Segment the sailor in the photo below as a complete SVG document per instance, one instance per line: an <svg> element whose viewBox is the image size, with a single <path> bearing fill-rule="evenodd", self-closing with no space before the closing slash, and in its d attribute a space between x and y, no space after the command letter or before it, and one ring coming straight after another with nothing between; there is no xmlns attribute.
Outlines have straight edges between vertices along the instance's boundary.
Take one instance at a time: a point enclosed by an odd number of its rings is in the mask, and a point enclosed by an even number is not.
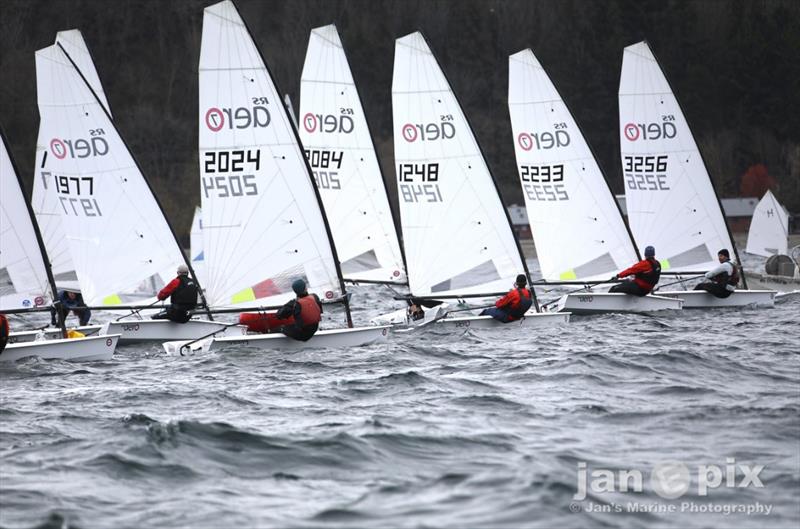
<svg viewBox="0 0 800 529"><path fill-rule="evenodd" d="M0 314L0 353L2 353L6 346L9 339L10 331L8 321L4 314Z"/></svg>
<svg viewBox="0 0 800 529"><path fill-rule="evenodd" d="M187 323L191 317L191 312L197 305L198 288L194 280L190 277L188 268L184 263L177 267L177 277L168 283L157 295L158 300L164 300L170 297L170 304L162 311L152 317L152 319L166 319L178 323Z"/></svg>
<svg viewBox="0 0 800 529"><path fill-rule="evenodd" d="M530 290L526 288L527 282L527 277L523 274L519 274L516 278L514 288L501 298L495 302L495 307L484 309L479 315L488 315L501 322L506 323L521 319L533 304L532 294Z"/></svg>
<svg viewBox="0 0 800 529"><path fill-rule="evenodd" d="M58 293L59 304L57 305L57 309L60 313L61 321L65 321L71 311L79 320L79 325L83 326L88 325L91 315L91 311L87 308L80 292L76 290L66 288ZM57 326L55 311L51 309L51 325Z"/></svg>
<svg viewBox="0 0 800 529"><path fill-rule="evenodd" d="M718 298L727 298L734 292L739 280L739 274L737 268L730 260L730 252L726 249L721 249L718 253L718 259L721 264L704 274L705 278L709 280L701 283L696 286L693 290L704 290Z"/></svg>
<svg viewBox="0 0 800 529"><path fill-rule="evenodd" d="M294 323L280 328L280 332L289 337L301 341L307 341L317 332L321 319L322 305L318 295L307 293L307 285L303 279L297 279L292 284L292 288L297 297L284 305L276 314L278 319L294 318Z"/></svg>
<svg viewBox="0 0 800 529"><path fill-rule="evenodd" d="M627 269L612 277L612 281L633 275L633 280L625 281L612 286L608 291L614 293L622 293L640 296L645 296L650 293L659 281L661 272L661 266L659 262L655 257L655 250L653 246L646 246L644 254L646 258Z"/></svg>

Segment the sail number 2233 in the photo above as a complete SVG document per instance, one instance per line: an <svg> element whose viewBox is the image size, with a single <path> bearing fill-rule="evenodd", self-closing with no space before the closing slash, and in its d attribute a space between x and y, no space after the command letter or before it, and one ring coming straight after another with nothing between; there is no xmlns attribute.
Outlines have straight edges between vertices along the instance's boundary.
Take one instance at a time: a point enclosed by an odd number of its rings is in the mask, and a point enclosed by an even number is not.
<svg viewBox="0 0 800 529"><path fill-rule="evenodd" d="M561 163L554 165L521 165L519 168L522 185L528 200L537 201L555 201L570 200L564 184L564 167Z"/></svg>

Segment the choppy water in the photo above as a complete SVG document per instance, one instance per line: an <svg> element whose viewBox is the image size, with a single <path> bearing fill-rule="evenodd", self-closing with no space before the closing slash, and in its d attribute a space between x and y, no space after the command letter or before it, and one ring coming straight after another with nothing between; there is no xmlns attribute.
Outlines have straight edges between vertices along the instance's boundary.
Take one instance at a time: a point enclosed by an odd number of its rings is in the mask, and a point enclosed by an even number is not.
<svg viewBox="0 0 800 529"><path fill-rule="evenodd" d="M263 354L232 351L184 357L165 357L158 346L121 346L112 362L77 364L32 359L0 367L0 520L2 527L533 527L797 527L800 517L800 301L789 301L767 310L688 311L651 317L614 315L577 319L562 329L395 336L388 344L354 350ZM715 488L698 494L697 465L720 465L723 474L732 457L735 464L765 467L757 475L764 487ZM643 474L643 491L590 492L585 500L575 501L581 464L590 472L632 470ZM688 491L676 500L663 499L650 485L651 469L667 461L683 462L693 477ZM377 287L354 287L360 322L392 306ZM762 514L727 514L692 511L724 508L727 504L762 509ZM638 507L676 510L662 513L630 512ZM739 484L745 475L739 469L733 478ZM591 512L600 507L623 512Z"/></svg>

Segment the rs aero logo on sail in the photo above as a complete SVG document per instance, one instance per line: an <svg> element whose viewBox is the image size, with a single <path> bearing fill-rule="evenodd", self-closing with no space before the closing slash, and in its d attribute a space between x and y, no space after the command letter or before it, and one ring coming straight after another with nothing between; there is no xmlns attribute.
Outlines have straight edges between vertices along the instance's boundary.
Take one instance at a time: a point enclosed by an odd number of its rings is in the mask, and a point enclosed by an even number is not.
<svg viewBox="0 0 800 529"><path fill-rule="evenodd" d="M303 127L309 133L313 133L317 132L324 133L339 133L350 134L354 129L354 122L352 117L353 111L351 108L341 108L341 115L306 113L303 117Z"/></svg>
<svg viewBox="0 0 800 529"><path fill-rule="evenodd" d="M571 139L567 127L567 123L555 123L553 132L548 131L538 132L522 132L518 135L517 140L520 147L525 151L529 151L535 148L537 150L546 150L569 146Z"/></svg>
<svg viewBox="0 0 800 529"><path fill-rule="evenodd" d="M59 159L63 159L67 157L74 158L86 158L100 156L105 156L109 151L108 143L104 137L105 133L101 127L97 129L90 129L88 138L69 139L63 138L52 138L49 145L51 154Z"/></svg>
<svg viewBox="0 0 800 529"><path fill-rule="evenodd" d="M454 138L456 131L453 121L453 116L448 114L440 116L440 123L433 122L425 124L418 124L406 123L401 130L401 135L406 142L412 143L416 141L435 141L441 139L450 139Z"/></svg>
<svg viewBox="0 0 800 529"><path fill-rule="evenodd" d="M218 132L224 129L233 130L233 129L264 128L268 127L271 122L271 115L267 106L269 100L265 97L253 97L251 101L252 106L244 106L232 108L226 108L212 107L208 109L205 115L205 123L209 130L213 132Z"/></svg>
<svg viewBox="0 0 800 529"><path fill-rule="evenodd" d="M675 138L677 134L677 130L674 121L674 117L670 115L665 115L662 122L640 123L635 123L631 122L624 125L623 130L624 135L627 140L633 142L640 140L647 141L647 140L670 139Z"/></svg>

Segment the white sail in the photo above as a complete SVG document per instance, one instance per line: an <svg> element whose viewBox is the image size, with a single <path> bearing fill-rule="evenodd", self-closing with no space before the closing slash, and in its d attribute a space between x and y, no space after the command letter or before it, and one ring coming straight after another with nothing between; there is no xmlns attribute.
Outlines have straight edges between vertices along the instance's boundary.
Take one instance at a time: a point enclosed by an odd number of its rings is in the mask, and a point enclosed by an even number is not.
<svg viewBox="0 0 800 529"><path fill-rule="evenodd" d="M204 248L207 299L211 305L269 306L284 302L294 296L290 286L294 279L305 278L310 292L329 299L343 294L336 263L317 195L295 131L285 111L272 79L250 34L232 2L226 1L205 8L199 69L199 139Z"/></svg>
<svg viewBox="0 0 800 529"><path fill-rule="evenodd" d="M422 35L417 32L396 40L392 90L394 140L400 211L410 290L414 295L478 294L507 290L513 283L516 275L524 271L522 259L497 189L470 127L445 77Z"/></svg>
<svg viewBox="0 0 800 529"><path fill-rule="evenodd" d="M190 232L190 260L196 276L201 285L205 284L205 263L202 226L202 209L196 206Z"/></svg>
<svg viewBox="0 0 800 529"><path fill-rule="evenodd" d="M746 252L767 257L778 254L786 255L788 251L788 215L769 189L768 189L755 208L749 230Z"/></svg>
<svg viewBox="0 0 800 529"><path fill-rule="evenodd" d="M551 280L589 279L610 276L638 260L636 252L614 198L592 153L572 115L545 71L529 48L509 57L509 90L508 99L518 170L543 279Z"/></svg>
<svg viewBox="0 0 800 529"><path fill-rule="evenodd" d="M311 30L301 81L300 115L302 119L299 133L328 217L343 275L346 279L394 282L405 282L405 272L394 223L379 164L361 103L338 32L334 24Z"/></svg>
<svg viewBox="0 0 800 529"><path fill-rule="evenodd" d="M19 180L11 160L4 136L0 148L0 310L7 309L27 308L49 304L52 299L43 257L36 236L34 227Z"/></svg>
<svg viewBox="0 0 800 529"><path fill-rule="evenodd" d="M38 169L50 183L57 199L67 243L85 301L91 305L115 305L151 297L174 275L176 267L185 261L155 198L107 112L59 43L36 52L37 89L40 118L39 145L46 146L47 154Z"/></svg>
<svg viewBox="0 0 800 529"><path fill-rule="evenodd" d="M32 203L48 255L57 285L73 286L77 278L70 254L69 247L61 223L61 208L56 192L49 192L52 187L47 171L42 169L48 145L38 142L36 151ZM56 43L62 45L110 115L111 111L89 51L80 31L76 29L57 33Z"/></svg>
<svg viewBox="0 0 800 529"><path fill-rule="evenodd" d="M703 160L681 109L659 65L645 41L625 48L619 92L620 145L629 223L635 239L640 247L653 245L664 270L708 269L717 265L717 251L723 248L734 250L719 203Z"/></svg>

